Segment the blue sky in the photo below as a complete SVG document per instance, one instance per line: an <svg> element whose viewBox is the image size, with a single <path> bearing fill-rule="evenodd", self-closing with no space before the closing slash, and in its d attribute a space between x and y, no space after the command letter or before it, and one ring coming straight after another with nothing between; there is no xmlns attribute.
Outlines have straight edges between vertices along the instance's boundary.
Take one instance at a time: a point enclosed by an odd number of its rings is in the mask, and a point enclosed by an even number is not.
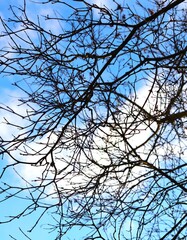
<svg viewBox="0 0 187 240"><path fill-rule="evenodd" d="M19 229L20 227L26 234L28 229L30 229L35 222L38 212L23 218L17 219L10 223L0 225L0 238L3 240L7 240L11 239L10 235L18 240L23 240L27 239L24 235ZM15 77L8 76L6 77L1 77L0 86L0 93L1 97L0 102L12 107L16 107L17 99L20 97L21 93L10 84L15 81L17 81ZM12 215L18 211L19 209L23 209L26 203L27 204L26 200L13 198L7 201L0 203L0 221L5 220L7 216ZM43 219L33 231L27 235L33 240L51 240L56 237L56 232L48 234L48 230L44 229L49 223L52 224L52 218L47 215ZM42 15L47 14L52 12L52 3L48 8L44 5L40 5L32 3L28 3L31 1L27 1L28 5L28 12L30 17L35 18L37 13ZM3 181L7 183L18 184L22 184L20 179L13 170L9 170L11 171L7 171L3 178L0 186L4 186ZM0 13L2 18L6 18L10 17L10 13L8 10L10 4L15 5L15 4L15 0L1 0L1 6ZM81 234L85 234L85 230L76 228L77 229L70 233L66 239L79 239ZM37 177L38 171L33 172L30 168L26 167L20 170L24 177L31 179L35 173ZM9 127L0 125L0 131L2 136L10 137L12 133ZM145 99L147 94L149 90L148 88L144 88L139 91L139 96L140 100ZM49 25L48 28L53 27L53 31L60 32L60 26L55 26L55 31L53 26ZM3 117L5 113L0 110L0 121L3 121ZM142 138L142 142L148 136L146 132ZM91 1L99 5L100 5L100 1L98 0L96 1ZM17 0L16 4L22 4L23 1ZM136 143L139 139L139 135L137 138L132 140ZM0 195L0 200L3 199L4 194ZM24 111L21 107L19 111ZM15 121L20 121L20 119L16 119ZM9 117L6 113L7 119ZM80 4L78 1L76 4ZM3 159L9 161L9 159ZM5 162L2 162L2 166Z"/></svg>
<svg viewBox="0 0 187 240"><path fill-rule="evenodd" d="M0 224L0 239L5 240L14 239L10 237L10 235L18 240L22 240L29 239L20 231L19 227L27 234L27 232L33 225L35 223L35 219L37 219L38 212L23 218L17 219L9 223L4 224ZM11 85L15 80L16 82L16 77L11 76L1 77L0 86L0 102L5 104L9 106L16 107L17 101L20 95L20 91ZM9 219L6 216L17 214L19 210L23 210L25 205L27 207L27 201L17 198L12 198L8 200L0 203L0 222ZM48 223L52 224L52 219L46 215L46 216L31 233L28 234L29 237L33 240L48 240L55 239L57 234L54 232L49 234L50 230L46 230L45 228L48 228ZM4 19L11 17L9 9L9 5L22 5L23 1L21 0L1 0L0 16ZM30 1L27 1L28 7L28 13L34 18L36 14L40 12L44 14L51 11L52 6L51 4L51 8L46 8L42 5L30 4L29 5ZM20 179L16 175L14 171L7 171L2 180L0 187L4 187L4 182L16 185L20 185ZM9 138L12 133L8 127L0 125L0 129L1 135L5 136ZM0 120L2 123L4 116L8 117L8 114L0 110ZM1 163L1 171L7 162L5 164L6 158ZM0 201L3 199L6 194L0 193ZM3 38L0 41L1 43L5 43ZM72 234L70 239L74 239Z"/></svg>
<svg viewBox="0 0 187 240"><path fill-rule="evenodd" d="M56 232L48 233L51 231L44 228L48 228L48 224L52 224L52 218L47 215L42 219L34 230L30 233L27 232L34 224L39 212L35 213L15 220L9 223L0 224L0 238L3 240L15 239L20 240L24 240L28 238L23 234L26 233L33 240L51 240L55 238L57 234ZM2 77L1 75L0 88L0 93L1 97L0 102L11 107L15 108L18 103L17 99L23 94L11 84L18 79L14 76L8 76ZM24 206L27 206L27 201L17 198L12 198L0 203L0 222L8 220L8 216L16 215L19 211L24 209ZM53 5L42 5L31 3L27 0L27 5L28 13L32 18L36 18L37 14L42 15L46 15L51 13ZM11 17L11 14L9 10L9 6L11 5L15 6L22 5L23 1L21 0L1 0L0 16L4 19ZM4 175L1 180L0 187L4 187L4 182L9 184L18 185L22 184L19 178L13 170L8 170ZM85 230L76 228L78 230L71 231L68 235L69 238L62 238L65 239L79 239L81 234L85 234ZM12 133L13 133L9 127L5 125L0 125L1 136L8 138L10 138ZM0 111L0 122L4 121L3 117L9 118L9 115L1 110ZM30 178L31 173L30 169L23 169L24 177ZM11 160L4 158L1 164L1 169ZM58 33L60 31L59 26L54 26L50 26L55 31L54 27ZM3 199L6 194L0 193L0 201ZM5 44L6 40L2 39L0 41L3 44ZM20 227L21 229L24 233L20 232ZM99 1L95 1L95 2L99 4ZM20 122L20 119L15 120ZM25 111L22 109L18 111Z"/></svg>
<svg viewBox="0 0 187 240"><path fill-rule="evenodd" d="M6 240L12 239L10 236L18 240L24 240L28 238L20 231L20 228L25 233L33 240L50 240L55 238L57 234L56 232L48 234L51 231L44 228L48 228L48 224L52 224L52 220L51 216L46 215L39 223L35 229L30 233L26 233L33 225L40 211L33 214L15 220L10 223L0 224L0 235L1 239ZM19 79L14 76L7 76L1 78L0 85L0 90L1 98L0 102L10 107L15 108L20 112L26 110L19 107L19 111L18 108L17 109L18 99L22 94L20 91L10 84ZM17 213L26 206L27 206L28 202L23 199L19 198L12 198L0 203L0 221L6 221L8 216L12 216ZM51 7L47 9L46 5L30 4L28 3L31 1L27 1L27 7L29 16L36 19L36 14L43 15L51 14L53 5L47 5ZM4 175L0 186L4 187L4 182L9 184L18 185L23 184L20 179L13 170L8 170ZM5 19L11 17L10 11L8 11L9 5L15 5L15 0L9 1L3 1L1 5L1 17ZM87 230L83 229L76 228L68 234L67 238L62 239L78 239L85 234ZM6 138L10 138L14 130L6 125L0 125L0 131L2 136ZM26 179L32 179L33 171L28 167L24 168L20 170ZM5 113L0 110L0 122L4 121L2 117L11 118L9 114ZM60 32L60 26L55 26L55 30L53 25L48 27L52 27L53 31ZM100 1L98 0L96 1L92 1L96 4L101 5ZM4 159L4 165L11 160L9 159ZM20 1L16 1L16 5L20 4L21 5L23 1L19 0ZM5 194L1 194L0 200L4 199ZM18 118L13 120L18 122L22 121ZM34 170L36 177L39 171ZM2 39L2 41L4 45L6 40ZM76 3L77 5L81 3ZM108 4L108 1L105 2Z"/></svg>

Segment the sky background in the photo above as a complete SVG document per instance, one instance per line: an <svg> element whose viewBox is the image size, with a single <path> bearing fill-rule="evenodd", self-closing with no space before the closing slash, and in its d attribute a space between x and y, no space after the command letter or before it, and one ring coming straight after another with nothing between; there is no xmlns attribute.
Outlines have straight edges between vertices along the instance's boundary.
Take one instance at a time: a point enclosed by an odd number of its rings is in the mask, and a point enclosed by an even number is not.
<svg viewBox="0 0 187 240"><path fill-rule="evenodd" d="M3 224L0 224L0 239L4 240L15 239L20 240L24 240L29 239L23 234L26 233L33 240L51 240L55 238L57 234L46 229L49 228L48 224L52 224L52 218L46 215L43 219L31 233L27 232L34 224L37 217L39 213L36 213L22 218L22 217L11 222ZM14 76L1 76L0 87L0 102L17 110L18 98L23 94L11 84L16 81L18 78ZM23 199L12 198L0 203L0 222L5 221L9 218L6 216L12 216L29 204ZM27 6L27 10L28 14L31 18L36 19L37 15L44 15L51 14L53 10L53 4L43 5L35 4L28 0L26 0ZM0 15L2 19L6 19L12 17L10 10L10 5L15 6L22 5L23 1L21 0L0 0ZM9 139L14 131L9 126L1 124L5 120L2 118L6 117L8 119L12 117L7 113L3 112L0 108L0 131L0 135ZM8 183L18 185L22 184L20 178L16 175L14 171L10 170L5 173L2 180L1 179L0 187L4 187L4 183ZM77 230L70 231L67 238L62 239L80 239L81 235L85 233L85 230L76 228ZM21 170L25 177L30 178L33 173L31 169L25 168ZM53 25L51 26L47 26L57 33L61 32L60 26ZM2 159L0 169L2 170L7 163L11 159ZM0 42L1 46L7 45L6 39L0 37ZM0 202L4 197L8 194L0 193ZM19 107L19 112L24 111L25 110ZM14 119L15 122L20 122L20 119ZM98 0L93 3L100 4ZM81 3L74 3L75 6ZM35 169L35 175L37 175L37 171ZM0 27L0 33L2 30L1 25ZM23 232L25 233L20 232L20 227Z"/></svg>
<svg viewBox="0 0 187 240"><path fill-rule="evenodd" d="M23 240L28 239L24 235L19 229L20 228L26 233L29 228L35 223L35 219L38 213L22 218L18 219L10 223L4 224L0 224L0 238L3 240L15 239L19 240ZM18 90L14 88L11 84L17 80L15 76L14 77L10 76L2 77L1 75L0 88L0 102L17 109L17 101L21 94ZM25 200L12 198L7 201L0 203L0 221L7 219L4 216L12 215L20 209L24 209L24 205L27 204ZM27 235L33 240L52 240L56 236L56 232L48 234L48 230L42 229L48 227L49 221L52 221L51 217L46 216L38 225L33 232ZM53 5L40 5L32 3L28 3L31 1L27 1L27 5L28 13L31 18L35 19L37 15L46 15L52 12ZM0 15L4 20L11 16L9 9L9 5L15 5L15 1L16 0L0 0L1 6L0 11ZM12 171L7 171L3 178L3 182L15 183L19 185L21 182L20 178ZM11 137L12 131L8 126L4 125L0 125L0 132L1 136ZM84 230L77 229L70 233L66 239L79 239L82 233L84 235ZM25 168L21 170L25 177L31 178L33 173L31 169ZM139 91L140 101L145 98L148 88L143 88ZM3 117L11 117L6 114L0 108L0 124L3 120L4 122ZM56 33L60 33L61 27L52 25L47 27L55 29ZM103 0L102 4L105 3L109 8L115 5L110 5L112 1ZM23 1L17 0L16 5L22 5ZM0 44L2 45L7 41L0 38ZM1 163L1 170L6 164L3 160ZM95 1L91 0L96 4L101 5L100 0ZM4 194L0 193L0 200L4 198ZM19 111L23 111L25 110L19 107ZM15 121L20 121L19 119L15 119ZM2 181L0 186L4 185ZM14 238L9 237L11 234ZM148 135L144 134L144 138ZM76 4L80 4L78 1ZM37 176L37 171L35 173ZM9 159L6 160L9 161ZM52 222L49 223L52 224Z"/></svg>
<svg viewBox="0 0 187 240"><path fill-rule="evenodd" d="M46 230L45 228L49 228L48 224L53 224L51 217L45 217L32 232L28 234L27 232L34 224L38 213L30 215L23 218L17 219L10 223L0 224L0 239L5 240L13 239L22 240L29 239L20 231L19 227L33 240L51 240L55 238L57 234L54 232L49 234L50 230ZM16 88L11 84L18 79L14 76L7 76L5 77L1 76L0 87L0 103L4 103L4 104L14 108L17 108L18 99L22 93ZM15 214L20 210L27 206L27 202L22 199L13 198L0 203L0 221L6 221L7 217L5 216L11 216ZM27 0L27 7L28 13L32 18L36 18L37 14L42 15L51 14L53 6L52 4L45 5L34 4ZM21 0L0 0L0 14L1 18L6 19L12 16L9 10L10 5L15 6L22 5L23 1ZM4 187L4 182L12 183L18 185L22 183L18 176L12 171L7 171L2 180L0 187ZM0 135L7 138L11 137L12 131L8 126L0 124ZM69 239L79 239L79 235L82 231L78 230L74 232L69 234ZM4 122L3 116L9 118L9 114L3 112L0 108L0 123ZM32 173L29 169L23 169L24 174L29 178ZM59 26L53 26L55 25L51 26L54 32L56 27L56 32L60 31ZM0 42L1 46L6 43L6 39L0 38ZM6 164L5 159L1 162L1 171ZM0 193L0 201L3 199L6 194ZM0 33L2 30L0 26ZM21 121L18 118L17 121Z"/></svg>

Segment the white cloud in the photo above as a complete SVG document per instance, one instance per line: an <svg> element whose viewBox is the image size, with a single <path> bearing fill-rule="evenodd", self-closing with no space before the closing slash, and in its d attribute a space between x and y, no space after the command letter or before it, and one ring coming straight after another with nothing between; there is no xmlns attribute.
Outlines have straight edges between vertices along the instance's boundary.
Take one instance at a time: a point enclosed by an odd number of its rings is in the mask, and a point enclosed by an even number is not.
<svg viewBox="0 0 187 240"><path fill-rule="evenodd" d="M18 126L23 126L27 123L19 115L19 114L23 115L27 114L26 113L26 110L24 106L20 105L20 103L18 100L20 96L20 94L18 91L5 89L1 93L2 100L0 104L3 104L2 107L8 109L8 111L1 108L0 109L0 127L1 137L6 140L10 140L13 138L13 134L15 136L20 133L20 129L19 129L8 124L6 123L9 122L14 122L12 123ZM14 115L10 112L14 112L18 113L18 114L13 116Z"/></svg>
<svg viewBox="0 0 187 240"><path fill-rule="evenodd" d="M109 166L113 164L121 164L119 160L123 158L124 164L127 160L126 155L129 155L129 161L137 161L131 157L130 151L136 148L137 152L143 160L145 160L149 151L149 147L148 145L150 136L153 135L157 127L157 123L142 122L143 116L139 115L138 118L139 124L134 124L134 116L130 116L126 119L121 118L121 125L126 121L124 132L127 139L126 144L123 140L122 135L120 136L118 131L114 128L109 126L100 127L93 139L93 146L96 149L89 150L85 150L85 154L82 153L77 161L73 160L73 156L74 152L71 150L63 150L60 152L55 151L55 161L58 172L57 179L59 188L62 185L70 189L74 187L82 186L86 185L91 178L96 179L99 174L102 174L104 166ZM53 132L50 136L48 134L38 141L40 144L34 142L28 143L27 151L29 152L30 156L22 156L18 150L13 153L15 157L26 163L31 162L35 163L49 152L51 145L56 141L57 137ZM48 179L53 178L54 168L50 166L51 162L51 156L49 154L46 160L49 165L35 167L28 164L23 164L18 167L20 175L29 182L43 178L42 174L46 166L48 169ZM137 93L136 103L140 106L144 106L144 109L149 112L153 111L156 102L154 94L150 95L151 86L146 85L139 89ZM4 95L13 95L12 100L7 100L6 105L18 112L21 115L26 113L26 110L24 106L17 106L18 103L19 93L14 91L6 91ZM20 130L5 124L0 124L1 136L6 139L10 139L13 133L16 137L16 135L20 134ZM134 184L133 179L137 179L145 173L147 166L137 164L131 172L131 177L129 178L130 184ZM129 170L124 170L126 166L122 164L122 165L114 169L119 172L117 177L125 180ZM10 121L12 120L12 113L2 111L0 117L2 123L3 121L3 117ZM105 183L116 188L117 181L115 178L115 171L111 175L111 179ZM14 118L16 124L24 127L28 123L19 117ZM176 141L175 152L177 156L180 147L178 146ZM149 160L150 164L155 162L154 156L150 156ZM121 107L121 112L126 116L126 110ZM160 155L164 155L163 151L160 147L159 151ZM42 149L46 142L48 142L48 146L46 148ZM74 169L74 164L80 164L80 167L75 168ZM71 161L72 161L72 165L65 169ZM137 116L137 109L134 109L135 116ZM105 181L105 179L101 177L100 182ZM110 122L114 121L111 117ZM162 107L162 104L156 103ZM108 152L105 151L107 146ZM130 109L133 106L129 105ZM37 152L41 154L36 155Z"/></svg>
<svg viewBox="0 0 187 240"><path fill-rule="evenodd" d="M102 166L106 166L111 164L110 154L118 155L118 151L122 154L127 148L126 144L118 137L112 137L110 127L102 127L97 133L93 140L94 140L96 149L91 151L86 151L87 156L82 153L80 162L84 167L84 172L72 172L72 167L70 167L63 172L58 176L59 178L66 175L68 171L67 180L63 180L63 184L70 188L76 185L84 185L88 181L90 177L95 177L102 172ZM44 137L40 141L39 139L40 145L34 142L28 143L28 147L19 147L19 150L27 151L31 156L26 156L20 155L20 151L15 151L14 156L21 161L26 163L31 162L35 163L44 156L45 156L50 149L49 145L51 145L55 142L57 137L55 134L51 134L49 142L49 135ZM131 137L131 133L129 133L129 144L133 147L137 147L147 140L151 134L151 130L145 124L141 124L135 129ZM20 168L18 166L20 175L29 182L37 179L41 179L44 171L45 167L41 166L36 167L29 164L22 164ZM72 159L71 158L73 153L67 150L64 150L60 153L56 154L56 166L58 170L64 169L68 165L68 161ZM18 93L9 91L9 95L14 95L15 97L7 102L7 105L15 111L22 115L26 113L26 110L24 106L18 106L18 101L19 95ZM20 134L21 132L19 129L11 127L4 123L0 125L1 129L1 134L2 138L10 140L13 134L15 136ZM143 102L149 91L149 87L144 87L138 91L139 101ZM6 112L2 112L0 117L2 123L4 117L11 122L12 118L12 113ZM18 117L14 117L16 124L24 127L27 123L22 118ZM96 164L92 162L87 166L88 161L87 157L88 157L93 158ZM133 169L135 170L134 174L142 171L142 167L137 167ZM51 170L48 173L48 178L54 178ZM50 166L51 160L50 154L46 160ZM110 149L108 153L105 153L106 143ZM42 150L43 146L48 142L48 146ZM109 183L114 185L117 183L113 180ZM143 145L139 150L141 153L144 149ZM61 160L61 156L63 157L68 160ZM129 118L130 123L134 118ZM110 139L107 138L111 135ZM50 167L50 168L50 170L54 169ZM59 181L59 185L62 183ZM39 155L36 154L38 151ZM79 168L82 169L82 166Z"/></svg>

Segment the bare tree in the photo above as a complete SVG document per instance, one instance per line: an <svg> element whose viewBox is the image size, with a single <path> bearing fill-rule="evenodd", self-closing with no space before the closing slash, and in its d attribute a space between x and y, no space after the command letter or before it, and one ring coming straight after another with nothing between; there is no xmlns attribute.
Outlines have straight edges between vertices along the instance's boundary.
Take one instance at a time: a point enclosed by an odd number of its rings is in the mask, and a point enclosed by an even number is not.
<svg viewBox="0 0 187 240"><path fill-rule="evenodd" d="M51 15L38 16L35 20L28 16L27 0L22 7L11 7L12 16L7 20L1 19L3 30L0 39L6 39L6 44L1 47L1 75L16 77L15 86L24 93L19 100L20 111L2 104L1 112L10 114L12 121L5 118L3 122L18 130L9 138L1 137L0 148L3 161L9 157L9 163L2 169L1 178L4 183L1 188L1 193L7 193L3 201L17 197L29 202L25 210L9 218L7 222L39 210L39 216L30 230L31 232L48 213L56 224L49 224L49 229L56 232L56 239L67 239L69 231L79 229L85 239L117 239L160 239L164 240L185 239L187 232L186 198L187 194L187 168L186 101L187 29L186 6L184 0L165 1L161 0L128 2L122 3L114 0L107 4L98 5L89 1L80 0L74 1L48 0L34 4L43 4L43 8L52 7ZM4 176L12 169L23 184L7 183ZM34 177L30 180L21 174L20 168L30 168ZM23 120L15 122L14 118ZM36 169L37 175L33 174Z"/></svg>

